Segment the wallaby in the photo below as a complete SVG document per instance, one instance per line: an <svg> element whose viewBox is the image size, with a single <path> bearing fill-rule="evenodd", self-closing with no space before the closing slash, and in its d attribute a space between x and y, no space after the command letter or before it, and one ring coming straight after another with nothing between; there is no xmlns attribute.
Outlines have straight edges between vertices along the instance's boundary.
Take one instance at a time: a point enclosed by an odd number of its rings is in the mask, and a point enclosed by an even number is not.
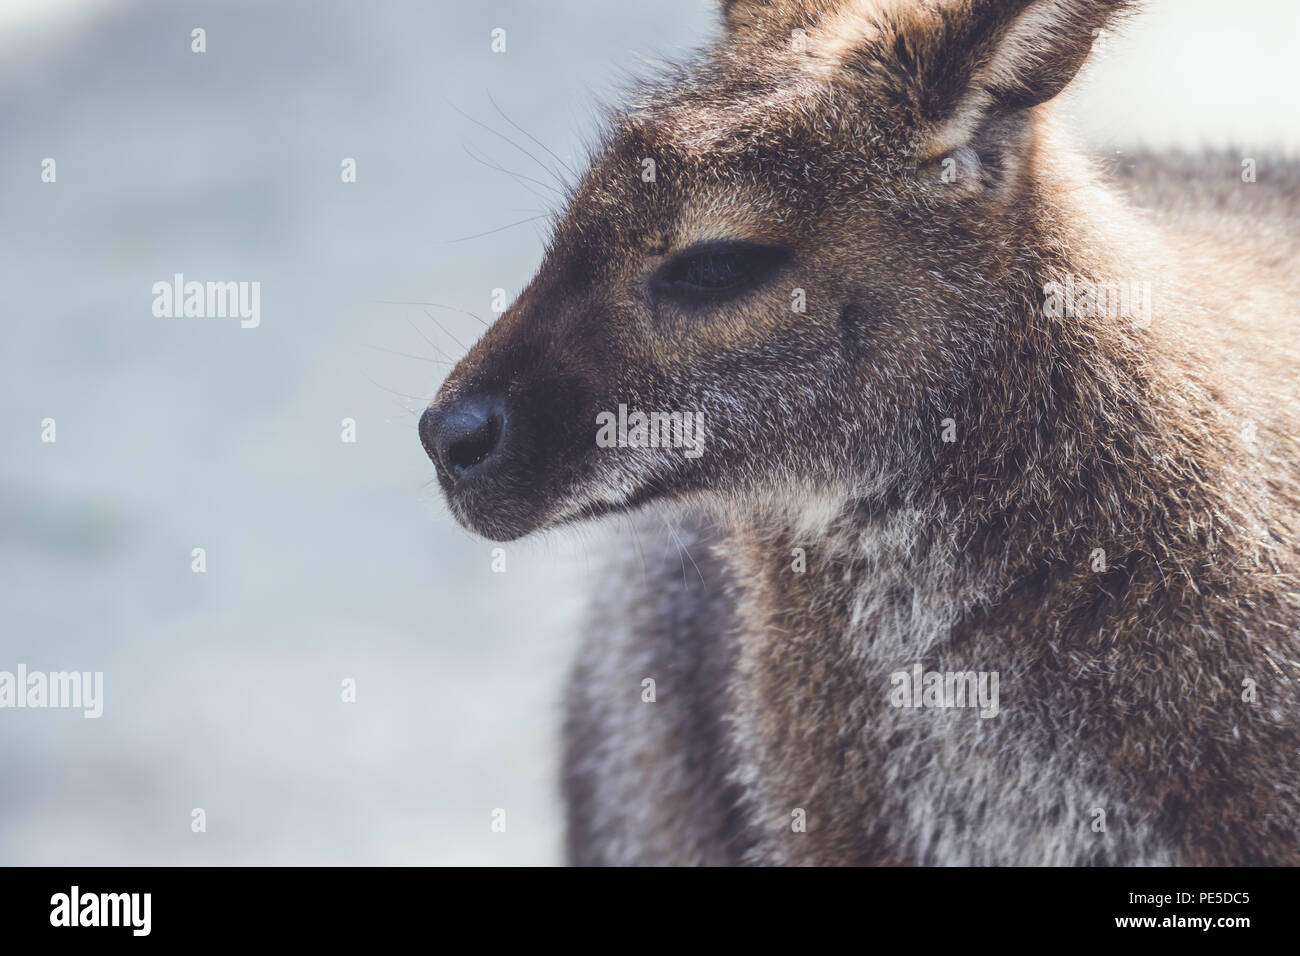
<svg viewBox="0 0 1300 956"><path fill-rule="evenodd" d="M575 187L536 277L455 368L419 425L453 515L472 531L499 541L608 514L623 514L566 698L565 792L570 862L578 864L1300 864L1300 639L1297 319L1300 165L1260 156L1127 157L1106 172L1071 145L1048 104L1081 68L1096 37L1132 10L1122 0L730 0L713 50L633 95ZM677 545L666 557L635 544L664 525L651 502L667 503Z"/></svg>

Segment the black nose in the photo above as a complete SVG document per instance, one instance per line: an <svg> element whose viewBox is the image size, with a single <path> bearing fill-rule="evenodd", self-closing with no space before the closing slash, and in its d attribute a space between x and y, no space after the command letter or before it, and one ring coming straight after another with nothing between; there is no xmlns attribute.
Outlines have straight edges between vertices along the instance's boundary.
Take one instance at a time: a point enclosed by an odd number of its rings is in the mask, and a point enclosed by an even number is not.
<svg viewBox="0 0 1300 956"><path fill-rule="evenodd" d="M421 442L429 457L453 480L458 480L486 463L501 446L505 422L504 403L500 396L477 394L430 406L422 415L419 424Z"/></svg>

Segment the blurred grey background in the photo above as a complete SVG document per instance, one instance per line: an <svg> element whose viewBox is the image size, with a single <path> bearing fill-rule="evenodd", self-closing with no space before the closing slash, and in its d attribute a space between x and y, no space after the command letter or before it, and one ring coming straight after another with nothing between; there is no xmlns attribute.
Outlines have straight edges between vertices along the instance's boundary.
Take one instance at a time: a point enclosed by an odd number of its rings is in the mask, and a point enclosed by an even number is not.
<svg viewBox="0 0 1300 956"><path fill-rule="evenodd" d="M548 174L483 123L551 161L495 108L577 167L596 130L597 103L614 101L627 76L703 43L714 30L713 0L493 2L280 0L0 0L0 272L6 308L0 370L0 669L104 671L104 716L86 721L78 710L0 710L0 864L549 864L561 861L562 814L556 782L560 694L584 590L602 585L589 530L506 545L506 573L492 573L492 545L462 533L446 514L415 432L416 415L446 373L438 352L456 358L483 328L464 312L387 302L434 302L489 318L493 288L515 295L540 260L545 220L492 230L546 212L545 189L487 166L546 181ZM1080 136L1101 150L1215 144L1300 148L1298 5L1291 0L1158 0L1106 48L1068 99ZM179 271L189 279L261 282L261 327L241 330L237 319L155 319L151 286ZM207 549L207 573L191 573L192 548ZM357 443L340 441L342 418L357 420ZM57 443L41 443L41 420L57 420ZM191 53L192 28L206 29L207 53ZM207 833L191 833L191 809L206 810ZM356 159L357 183L340 182L343 158ZM507 810L507 832L490 832L493 809ZM41 161L56 159L57 183L41 182ZM506 53L489 49L495 27L506 29ZM356 680L357 703L340 701L345 678Z"/></svg>

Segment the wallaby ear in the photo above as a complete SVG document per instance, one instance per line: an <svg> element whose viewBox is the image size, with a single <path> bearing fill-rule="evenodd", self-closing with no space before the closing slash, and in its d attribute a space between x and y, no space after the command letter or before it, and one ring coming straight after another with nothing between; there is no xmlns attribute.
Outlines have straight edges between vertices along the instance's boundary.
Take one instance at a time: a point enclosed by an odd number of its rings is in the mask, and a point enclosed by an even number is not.
<svg viewBox="0 0 1300 956"><path fill-rule="evenodd" d="M971 144L986 125L1044 102L1058 94L1082 67L1098 35L1135 4L1132 0L913 0L889 5L882 9L891 56L903 75L918 127L920 159L926 159Z"/></svg>
<svg viewBox="0 0 1300 956"><path fill-rule="evenodd" d="M952 153L968 171L959 180L970 187L987 180L989 172L1015 164L1012 149L1023 112L1057 95L1081 69L1098 35L1136 5L1140 0L720 0L729 46L744 50L750 43L787 50L800 61L847 71L867 80L869 94L882 100L921 165Z"/></svg>

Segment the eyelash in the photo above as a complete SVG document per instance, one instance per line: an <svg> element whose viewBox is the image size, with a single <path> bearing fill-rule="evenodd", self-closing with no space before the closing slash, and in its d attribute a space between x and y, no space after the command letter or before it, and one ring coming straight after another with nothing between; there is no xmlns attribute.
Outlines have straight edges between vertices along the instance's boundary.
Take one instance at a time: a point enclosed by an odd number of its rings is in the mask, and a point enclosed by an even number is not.
<svg viewBox="0 0 1300 956"><path fill-rule="evenodd" d="M737 296L760 284L787 259L786 251L779 248L741 242L725 242L687 249L660 268L653 281L654 288L661 295L686 303L723 300Z"/></svg>

